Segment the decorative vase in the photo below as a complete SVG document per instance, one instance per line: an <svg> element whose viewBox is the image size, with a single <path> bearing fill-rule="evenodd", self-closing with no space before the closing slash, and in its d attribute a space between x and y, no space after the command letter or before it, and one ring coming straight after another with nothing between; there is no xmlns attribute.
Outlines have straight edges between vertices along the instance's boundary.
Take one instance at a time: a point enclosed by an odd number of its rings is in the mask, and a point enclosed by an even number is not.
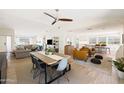
<svg viewBox="0 0 124 93"><path fill-rule="evenodd" d="M124 79L124 72L123 72L119 70L117 70L117 73L120 79Z"/></svg>
<svg viewBox="0 0 124 93"><path fill-rule="evenodd" d="M49 51L49 55L52 55L54 53L50 52Z"/></svg>

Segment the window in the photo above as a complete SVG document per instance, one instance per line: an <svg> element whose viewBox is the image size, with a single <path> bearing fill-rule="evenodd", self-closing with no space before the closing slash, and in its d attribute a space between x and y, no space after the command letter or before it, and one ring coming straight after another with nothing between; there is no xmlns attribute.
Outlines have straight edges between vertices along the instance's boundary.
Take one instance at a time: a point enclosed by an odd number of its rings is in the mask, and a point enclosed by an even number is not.
<svg viewBox="0 0 124 93"><path fill-rule="evenodd" d="M109 44L121 44L121 36L119 35L116 35L112 36L100 36L96 37L98 36L94 37L90 37L89 40L89 44L106 44L104 45Z"/></svg>
<svg viewBox="0 0 124 93"><path fill-rule="evenodd" d="M110 36L112 37L108 37L108 44L120 44L120 37L118 36Z"/></svg>
<svg viewBox="0 0 124 93"><path fill-rule="evenodd" d="M26 37L17 37L16 40L16 44L19 45L25 45L30 43L30 39Z"/></svg>
<svg viewBox="0 0 124 93"><path fill-rule="evenodd" d="M97 37L93 37L89 39L89 44L96 44L97 43L96 38Z"/></svg>
<svg viewBox="0 0 124 93"><path fill-rule="evenodd" d="M106 43L106 37L98 37L98 43Z"/></svg>

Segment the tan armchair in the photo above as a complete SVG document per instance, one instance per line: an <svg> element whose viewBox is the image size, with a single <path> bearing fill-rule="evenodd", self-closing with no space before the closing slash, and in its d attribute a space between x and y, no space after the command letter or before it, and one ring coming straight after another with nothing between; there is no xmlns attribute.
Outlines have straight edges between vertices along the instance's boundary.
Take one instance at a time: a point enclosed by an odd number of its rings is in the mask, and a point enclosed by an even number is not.
<svg viewBox="0 0 124 93"><path fill-rule="evenodd" d="M87 51L88 53L89 58L90 57L96 53L95 49L93 48L89 49L91 48L85 47L83 47L79 50L82 51Z"/></svg>
<svg viewBox="0 0 124 93"><path fill-rule="evenodd" d="M91 52L89 48L85 47L83 47L79 50L82 51L87 51L88 53L89 58L91 56Z"/></svg>
<svg viewBox="0 0 124 93"><path fill-rule="evenodd" d="M73 51L73 58L81 60L87 61L88 57L88 51L83 51L75 49Z"/></svg>

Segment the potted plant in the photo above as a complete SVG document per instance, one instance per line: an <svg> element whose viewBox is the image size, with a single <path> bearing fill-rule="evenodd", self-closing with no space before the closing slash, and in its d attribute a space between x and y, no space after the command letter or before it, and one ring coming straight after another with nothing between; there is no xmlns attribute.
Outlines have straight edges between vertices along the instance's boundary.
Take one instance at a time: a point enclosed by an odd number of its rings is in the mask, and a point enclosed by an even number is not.
<svg viewBox="0 0 124 93"><path fill-rule="evenodd" d="M101 46L106 46L106 42L101 42Z"/></svg>
<svg viewBox="0 0 124 93"><path fill-rule="evenodd" d="M122 79L124 79L124 57L122 57L113 61L115 66L117 69L118 76Z"/></svg>
<svg viewBox="0 0 124 93"><path fill-rule="evenodd" d="M52 48L48 48L47 51L49 55L52 55L54 51L54 49Z"/></svg>

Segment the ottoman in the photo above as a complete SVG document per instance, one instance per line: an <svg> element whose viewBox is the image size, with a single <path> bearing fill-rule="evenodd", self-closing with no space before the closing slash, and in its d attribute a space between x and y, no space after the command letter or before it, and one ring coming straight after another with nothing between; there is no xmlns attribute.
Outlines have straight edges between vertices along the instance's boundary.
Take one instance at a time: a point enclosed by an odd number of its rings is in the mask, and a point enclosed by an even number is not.
<svg viewBox="0 0 124 93"><path fill-rule="evenodd" d="M94 58L92 58L91 61L92 63L97 64L101 64L101 63L100 59Z"/></svg>
<svg viewBox="0 0 124 93"><path fill-rule="evenodd" d="M96 60L97 59L101 59L102 61L103 57L100 55L95 55Z"/></svg>

